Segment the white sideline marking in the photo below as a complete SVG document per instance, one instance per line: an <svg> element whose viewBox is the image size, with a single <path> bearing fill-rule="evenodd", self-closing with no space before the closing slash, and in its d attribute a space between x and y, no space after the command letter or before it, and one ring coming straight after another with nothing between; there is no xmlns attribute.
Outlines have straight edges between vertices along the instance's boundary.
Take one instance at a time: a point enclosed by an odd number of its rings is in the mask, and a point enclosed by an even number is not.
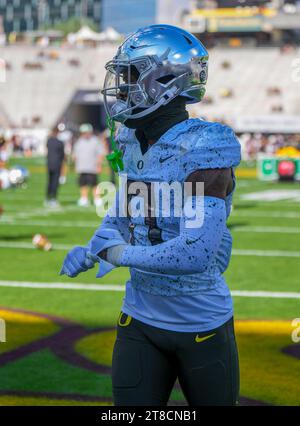
<svg viewBox="0 0 300 426"><path fill-rule="evenodd" d="M20 212L16 212L15 209L7 209L11 214L4 213L0 221L0 226L40 226L70 228L74 227L91 228L98 227L102 218L99 217L99 222L81 221L71 221L65 220L61 221L53 220L48 220L45 218L53 215L56 216L68 212L79 212L83 211L97 214L95 213L95 208L91 206L88 208L82 208L75 206L65 206L55 209L36 208L29 211ZM242 211L234 209L230 216L237 217L243 217L280 218L278 219L289 218L295 219L300 218L300 213L291 211L287 212L276 211L268 212L270 211L260 212ZM290 233L300 233L300 228L257 226L253 226L238 226L233 229L233 232L249 232ZM46 219L29 220L35 216L41 216Z"/></svg>
<svg viewBox="0 0 300 426"><path fill-rule="evenodd" d="M296 189L267 189L269 190L258 191L240 195L240 199L244 200L265 201L270 201L268 202L285 200L287 199L299 202L300 200L300 190Z"/></svg>
<svg viewBox="0 0 300 426"><path fill-rule="evenodd" d="M51 283L19 281L0 281L0 287L15 287L28 288L51 289L58 289L75 290L98 291L125 291L125 285L117 285L105 284L101 285L95 284L87 284L81 283L77 284L57 282Z"/></svg>
<svg viewBox="0 0 300 426"><path fill-rule="evenodd" d="M101 222L101 218L99 218L99 222L81 221L45 221L41 220L31 221L17 221L13 219L7 218L3 218L0 221L0 226L31 226L50 227L73 228L79 227L82 228L97 228ZM265 226L241 226L237 225L233 227L232 232L257 233L277 233L300 234L300 227L287 227Z"/></svg>
<svg viewBox="0 0 300 426"><path fill-rule="evenodd" d="M263 250L243 249L233 249L232 252L233 255L242 256L257 256L262 257L260 256L267 257L300 257L300 252L296 251L291 251L271 250Z"/></svg>
<svg viewBox="0 0 300 426"><path fill-rule="evenodd" d="M62 207L61 206L54 208L43 208L31 209L30 211L16 212L15 210L11 210L11 214L4 214L1 220L3 222L7 221L11 222L25 219L29 219L36 216L48 217L54 215L60 215L68 212L75 212L79 213L83 211L96 214L96 209L94 206L82 207L70 206L72 207ZM43 221L47 224L47 220ZM68 223L72 223L72 221L68 221ZM41 220L37 220L38 223ZM5 211L6 213L6 208Z"/></svg>
<svg viewBox="0 0 300 426"><path fill-rule="evenodd" d="M34 221L27 221L29 222L23 221L17 221L13 219L7 218L2 218L4 219L0 220L0 225L7 226L40 226L50 227L73 228L79 227L86 228L96 228L99 226L100 222L101 219L99 217L99 222L95 222L85 221L87 222L79 221L38 221L40 220Z"/></svg>
<svg viewBox="0 0 300 426"><path fill-rule="evenodd" d="M290 234L300 233L300 227L285 227L255 226L234 226L232 230L232 232L240 232L269 233L292 233Z"/></svg>
<svg viewBox="0 0 300 426"><path fill-rule="evenodd" d="M294 292L278 292L258 291L248 291L246 290L244 291L235 290L230 292L232 295L238 297L247 297L264 298L262 297L271 298L281 298L296 299L300 299L300 293Z"/></svg>
<svg viewBox="0 0 300 426"><path fill-rule="evenodd" d="M232 254L236 256L242 256L275 257L300 257L300 252L296 251L267 250L240 249L233 249ZM25 242L20 242L0 241L0 248L14 248L27 249L38 250L31 243ZM54 244L53 247L54 250L69 250L73 248L76 244Z"/></svg>
<svg viewBox="0 0 300 426"><path fill-rule="evenodd" d="M7 241L9 242L4 241L0 241L0 248L11 248L30 249L37 249L33 245L32 243L22 242L13 242ZM55 247L53 247L57 250L68 250L72 249L75 245L55 244Z"/></svg>
<svg viewBox="0 0 300 426"><path fill-rule="evenodd" d="M107 284L83 284L85 283L72 284L57 282L51 283L19 281L7 281L3 280L5 281L0 281L0 287L8 287L27 288L50 289L80 290L91 291L110 291L121 292L125 291L125 285ZM241 297L256 297L275 298L279 298L300 299L300 293L294 292L279 292L257 291L249 291L247 290L243 291L235 290L230 293L234 296Z"/></svg>
<svg viewBox="0 0 300 426"><path fill-rule="evenodd" d="M260 211L252 211L248 209L248 211L240 211L240 209L234 209L234 207L232 213L231 211L231 216L254 217L271 218L269 217L276 218L300 218L300 213L291 211L287 212L277 211L264 211L266 212Z"/></svg>

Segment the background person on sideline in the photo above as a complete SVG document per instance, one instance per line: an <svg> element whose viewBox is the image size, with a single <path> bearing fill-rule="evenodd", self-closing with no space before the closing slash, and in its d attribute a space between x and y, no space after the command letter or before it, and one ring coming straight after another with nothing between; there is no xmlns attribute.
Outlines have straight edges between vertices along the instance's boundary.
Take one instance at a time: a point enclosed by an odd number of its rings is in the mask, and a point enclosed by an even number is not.
<svg viewBox="0 0 300 426"><path fill-rule="evenodd" d="M101 173L103 158L105 154L105 149L98 138L93 133L93 126L90 124L82 124L80 127L80 134L81 134L74 147L74 153L75 169L79 176L80 196L78 203L79 206L89 206L89 188L92 188L94 203L97 206L101 205L102 201L97 193L98 175Z"/></svg>
<svg viewBox="0 0 300 426"><path fill-rule="evenodd" d="M2 168L6 168L9 157L7 146L7 142L4 136L0 134L0 169Z"/></svg>
<svg viewBox="0 0 300 426"><path fill-rule="evenodd" d="M64 148L64 144L58 137L58 129L54 128L47 142L47 160L48 178L47 191L45 205L49 207L57 207L59 204L57 200L57 195L59 184L59 180L61 173L62 168L65 157Z"/></svg>

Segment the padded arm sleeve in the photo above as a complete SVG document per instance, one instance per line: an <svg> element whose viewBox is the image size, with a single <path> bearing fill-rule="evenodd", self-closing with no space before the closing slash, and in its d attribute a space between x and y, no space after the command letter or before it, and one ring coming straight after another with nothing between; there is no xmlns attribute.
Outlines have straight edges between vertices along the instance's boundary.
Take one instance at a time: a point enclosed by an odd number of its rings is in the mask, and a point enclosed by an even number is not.
<svg viewBox="0 0 300 426"><path fill-rule="evenodd" d="M203 220L201 226L197 227L187 227L187 221L191 219L183 215L180 224L180 235L166 242L153 246L126 246L123 252L121 262L121 266L127 266L150 272L162 274L178 275L200 273L205 271L210 263L216 255L221 242L226 222L226 209L224 200L216 197L204 196L204 201L202 207ZM197 202L196 197L193 197L193 203Z"/></svg>

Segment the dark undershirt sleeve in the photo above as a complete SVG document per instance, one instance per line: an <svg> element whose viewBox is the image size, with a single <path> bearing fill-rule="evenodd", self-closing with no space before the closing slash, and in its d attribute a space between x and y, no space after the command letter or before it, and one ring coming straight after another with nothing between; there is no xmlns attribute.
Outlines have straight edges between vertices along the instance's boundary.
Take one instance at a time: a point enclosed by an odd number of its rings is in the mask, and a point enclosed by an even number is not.
<svg viewBox="0 0 300 426"><path fill-rule="evenodd" d="M186 182L191 182L190 191L191 191L188 195L196 196L196 182L204 182L204 195L207 196L225 199L228 194L232 191L233 187L233 182L232 171L230 168L222 169L208 169L198 170L192 173L187 177Z"/></svg>

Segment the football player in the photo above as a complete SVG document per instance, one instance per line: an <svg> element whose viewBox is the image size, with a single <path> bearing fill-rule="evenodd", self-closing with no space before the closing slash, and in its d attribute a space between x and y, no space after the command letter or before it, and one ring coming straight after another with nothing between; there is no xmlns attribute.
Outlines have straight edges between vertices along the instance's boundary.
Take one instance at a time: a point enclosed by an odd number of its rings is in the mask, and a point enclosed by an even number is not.
<svg viewBox="0 0 300 426"><path fill-rule="evenodd" d="M226 222L230 212L235 183L234 168L240 163L240 146L232 130L225 125L200 119L189 119L186 104L200 102L204 95L207 77L208 53L200 41L191 34L179 28L166 25L154 25L139 30L124 41L111 61L106 64L107 73L103 91L106 108L109 118L122 123L117 136L117 142L123 154L124 172L128 178L125 187L117 197L114 205L86 247L76 247L66 256L61 273L73 277L99 263L98 278L119 266L129 267L131 278L126 284L126 292L117 327L117 339L113 350L112 371L113 394L115 405L166 405L177 378L189 405L234 405L238 402L239 384L238 356L234 331L232 299L223 275L228 266L231 254L232 240ZM170 196L170 215L163 214L165 208L156 205L159 197L148 197L154 182L179 183L180 188L187 187L181 215L175 215L176 200ZM190 203L200 209L202 216L200 223L190 223L190 208L185 208ZM135 214L136 200L143 201L145 215ZM142 185L148 190L132 190L132 185ZM204 195L196 188L204 182Z"/></svg>

